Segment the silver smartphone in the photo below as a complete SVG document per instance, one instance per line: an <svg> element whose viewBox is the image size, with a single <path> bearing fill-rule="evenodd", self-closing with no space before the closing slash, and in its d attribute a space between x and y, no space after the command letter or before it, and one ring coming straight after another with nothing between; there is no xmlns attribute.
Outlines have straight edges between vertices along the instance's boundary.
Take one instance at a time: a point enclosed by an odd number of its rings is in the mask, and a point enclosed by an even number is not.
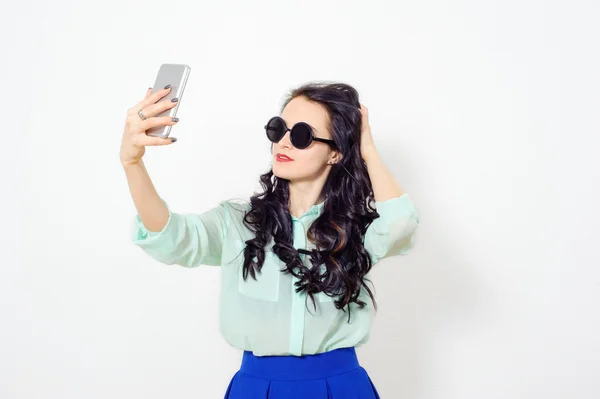
<svg viewBox="0 0 600 399"><path fill-rule="evenodd" d="M177 113L191 69L188 65L182 64L162 64L159 69L152 91L154 93L164 88L165 86L170 85L171 89L166 96L158 101L170 101L174 98L178 98L177 105L160 113L156 117L168 116L169 117L175 117ZM164 138L168 137L172 126L160 126L151 128L147 130L146 134L150 136Z"/></svg>

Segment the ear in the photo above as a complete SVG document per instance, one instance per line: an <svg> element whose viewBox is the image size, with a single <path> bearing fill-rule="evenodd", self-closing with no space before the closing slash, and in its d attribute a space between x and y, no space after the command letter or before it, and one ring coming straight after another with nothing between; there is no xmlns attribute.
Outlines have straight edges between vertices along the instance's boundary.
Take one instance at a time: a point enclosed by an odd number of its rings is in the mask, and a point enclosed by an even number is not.
<svg viewBox="0 0 600 399"><path fill-rule="evenodd" d="M338 151L335 151L333 155L330 158L328 162L328 164L334 164L340 162L343 157L342 153Z"/></svg>

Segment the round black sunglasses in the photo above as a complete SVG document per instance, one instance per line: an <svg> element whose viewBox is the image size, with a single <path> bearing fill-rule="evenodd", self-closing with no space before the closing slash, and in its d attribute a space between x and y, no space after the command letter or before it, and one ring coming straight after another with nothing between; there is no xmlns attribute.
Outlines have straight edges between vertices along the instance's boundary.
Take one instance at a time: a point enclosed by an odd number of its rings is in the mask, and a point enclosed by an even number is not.
<svg viewBox="0 0 600 399"><path fill-rule="evenodd" d="M310 146L313 141L322 142L328 144L335 149L336 147L335 142L332 140L315 137L311 126L304 122L297 122L290 130L286 125L284 120L279 116L275 116L270 119L265 126L266 133L269 140L274 143L278 142L283 138L287 131L291 131L290 138L292 143L295 148L304 149Z"/></svg>

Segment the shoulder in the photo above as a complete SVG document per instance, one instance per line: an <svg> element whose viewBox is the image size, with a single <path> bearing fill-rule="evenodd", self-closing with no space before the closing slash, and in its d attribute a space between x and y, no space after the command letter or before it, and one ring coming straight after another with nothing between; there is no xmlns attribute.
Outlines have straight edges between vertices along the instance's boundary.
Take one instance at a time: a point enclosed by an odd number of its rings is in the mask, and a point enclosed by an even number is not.
<svg viewBox="0 0 600 399"><path fill-rule="evenodd" d="M229 198L231 199L224 200L219 203L219 207L221 207L225 210L227 217L229 226L233 226L234 229L240 232L246 230L244 226L244 217L249 210L251 209L251 205L249 201L241 198Z"/></svg>
<svg viewBox="0 0 600 399"><path fill-rule="evenodd" d="M251 209L251 205L249 201L245 199L239 198L236 197L221 201L218 205L225 207L232 217L242 215L242 217L246 213Z"/></svg>

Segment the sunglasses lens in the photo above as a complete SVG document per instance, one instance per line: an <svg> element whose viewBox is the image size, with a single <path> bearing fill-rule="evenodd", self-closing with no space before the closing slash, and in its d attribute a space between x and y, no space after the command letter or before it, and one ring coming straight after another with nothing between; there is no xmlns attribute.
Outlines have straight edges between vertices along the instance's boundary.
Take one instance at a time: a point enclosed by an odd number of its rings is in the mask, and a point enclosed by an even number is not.
<svg viewBox="0 0 600 399"><path fill-rule="evenodd" d="M309 146L312 140L312 132L310 128L311 127L304 123L297 123L292 129L291 135L291 139L292 143L295 147L299 149L303 149Z"/></svg>
<svg viewBox="0 0 600 399"><path fill-rule="evenodd" d="M280 118L275 117L270 119L265 128L268 139L272 142L277 142L283 137L283 133L285 129L284 121Z"/></svg>

